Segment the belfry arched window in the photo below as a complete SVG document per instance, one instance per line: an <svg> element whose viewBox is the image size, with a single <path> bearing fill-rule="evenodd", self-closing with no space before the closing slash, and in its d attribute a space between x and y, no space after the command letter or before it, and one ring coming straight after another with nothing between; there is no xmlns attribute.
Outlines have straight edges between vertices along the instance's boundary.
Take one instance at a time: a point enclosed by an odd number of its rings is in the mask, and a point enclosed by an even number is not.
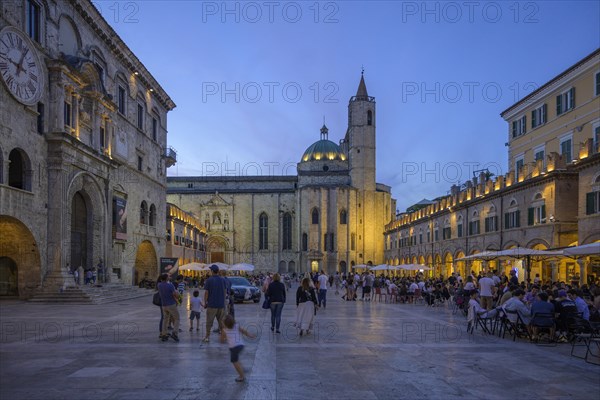
<svg viewBox="0 0 600 400"><path fill-rule="evenodd" d="M367 125L371 126L372 124L372 112L373 111L369 110L367 112Z"/></svg>
<svg viewBox="0 0 600 400"><path fill-rule="evenodd" d="M311 218L312 224L319 224L319 210L316 208L314 208L311 215L312 215L312 220Z"/></svg>

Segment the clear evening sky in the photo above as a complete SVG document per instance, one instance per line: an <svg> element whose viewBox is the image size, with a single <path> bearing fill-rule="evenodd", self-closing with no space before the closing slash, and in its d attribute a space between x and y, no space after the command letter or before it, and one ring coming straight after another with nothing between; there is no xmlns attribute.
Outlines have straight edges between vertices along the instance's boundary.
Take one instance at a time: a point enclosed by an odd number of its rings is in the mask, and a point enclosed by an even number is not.
<svg viewBox="0 0 600 400"><path fill-rule="evenodd" d="M178 150L178 164L169 170L169 175L270 175L295 174L295 166L305 149L319 138L319 130L325 117L330 139L338 143L347 129L347 103L356 92L363 65L369 94L377 101L377 181L390 185L401 211L425 197L430 199L446 194L452 184L472 178L472 169L487 167L495 174L506 173L508 128L499 113L600 46L600 1L476 1L440 2L374 1L296 2L276 1L240 2L174 1L109 1L95 1L100 11L178 105L168 116L169 144Z"/></svg>

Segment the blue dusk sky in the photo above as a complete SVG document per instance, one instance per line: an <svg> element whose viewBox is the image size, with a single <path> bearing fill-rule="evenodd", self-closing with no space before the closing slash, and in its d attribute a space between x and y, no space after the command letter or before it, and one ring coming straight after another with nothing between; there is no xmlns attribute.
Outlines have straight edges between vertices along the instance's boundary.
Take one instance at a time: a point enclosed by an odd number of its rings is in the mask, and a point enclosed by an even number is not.
<svg viewBox="0 0 600 400"><path fill-rule="evenodd" d="M332 141L338 143L346 133L348 99L356 93L363 65L368 92L377 101L377 181L391 186L400 211L424 198L430 199L446 194L452 184L472 178L474 169L487 168L496 175L507 173L508 126L499 113L600 46L600 1L506 1L443 2L375 1L297 2L117 1L94 1L102 14L178 105L168 117L168 143L178 151L178 164L169 169L169 176L252 175L292 175L305 149L318 139L324 118Z"/></svg>

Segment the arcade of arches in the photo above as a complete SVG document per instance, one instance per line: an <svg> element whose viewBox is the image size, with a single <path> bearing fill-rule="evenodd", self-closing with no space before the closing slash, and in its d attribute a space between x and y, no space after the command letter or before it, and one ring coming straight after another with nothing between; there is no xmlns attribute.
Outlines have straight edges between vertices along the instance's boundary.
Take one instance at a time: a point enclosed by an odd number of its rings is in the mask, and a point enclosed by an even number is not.
<svg viewBox="0 0 600 400"><path fill-rule="evenodd" d="M391 265L400 265L418 262L433 269L422 271L426 277L443 276L448 278L454 271L464 277L472 272L476 275L490 270L494 271L499 269L503 273L508 276L511 269L518 269L520 277L525 277L526 261L514 259L470 260L460 260L466 254L461 249L454 254L448 251L445 255L435 254L435 263L432 263L432 255L389 259L387 263ZM565 257L545 259L530 258L530 276L531 280L538 275L542 281L553 280L568 282L576 282L580 280L581 267L576 259ZM600 277L600 256L596 257L590 257L587 278ZM538 250L548 250L548 246L543 243L535 243L527 247ZM503 250L517 247L513 244L506 246ZM415 274L414 271L400 271L405 274ZM471 251L470 254L476 254L480 251ZM575 242L568 245L575 246L579 244Z"/></svg>

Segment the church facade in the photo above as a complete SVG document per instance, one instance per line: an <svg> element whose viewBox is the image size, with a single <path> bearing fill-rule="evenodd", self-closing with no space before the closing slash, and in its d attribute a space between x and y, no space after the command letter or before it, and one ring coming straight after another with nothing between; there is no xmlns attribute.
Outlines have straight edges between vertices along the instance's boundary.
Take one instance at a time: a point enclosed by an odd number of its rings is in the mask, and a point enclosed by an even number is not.
<svg viewBox="0 0 600 400"><path fill-rule="evenodd" d="M297 166L297 176L268 176L168 177L167 201L196 216L206 229L206 261L231 263L246 262L255 265L258 271L301 272L321 270L347 272L354 265L371 263L375 265L384 261L384 226L390 222L395 210L395 202L391 197L391 187L376 183L376 106L374 97L368 95L364 79L362 76L357 93L350 99L348 107L349 123L345 137L337 144L330 140L327 126L320 129L320 139L307 148ZM196 260L184 259L179 264ZM175 240L182 240L167 232Z"/></svg>

